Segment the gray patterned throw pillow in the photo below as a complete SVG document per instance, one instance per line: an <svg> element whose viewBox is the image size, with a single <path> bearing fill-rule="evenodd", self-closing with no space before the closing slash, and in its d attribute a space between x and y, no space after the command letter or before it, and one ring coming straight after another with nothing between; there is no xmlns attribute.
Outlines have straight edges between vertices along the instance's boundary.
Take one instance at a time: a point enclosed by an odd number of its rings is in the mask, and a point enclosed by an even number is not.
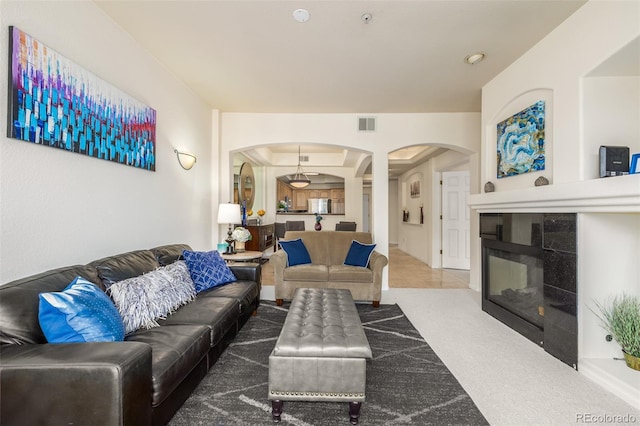
<svg viewBox="0 0 640 426"><path fill-rule="evenodd" d="M165 318L179 307L188 303L194 299L196 295L195 288L186 265L185 261L178 261L174 263L142 275L117 282L110 286L107 292L111 297L122 317L126 334L130 333L142 327L147 329L159 326L156 320Z"/></svg>

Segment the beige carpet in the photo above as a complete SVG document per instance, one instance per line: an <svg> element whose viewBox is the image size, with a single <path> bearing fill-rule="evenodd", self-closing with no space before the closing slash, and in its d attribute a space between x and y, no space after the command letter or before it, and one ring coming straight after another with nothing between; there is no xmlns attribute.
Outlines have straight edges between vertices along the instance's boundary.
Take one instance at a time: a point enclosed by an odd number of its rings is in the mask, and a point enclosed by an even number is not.
<svg viewBox="0 0 640 426"><path fill-rule="evenodd" d="M400 250L396 245L389 245L389 263L388 267L389 283L389 288L421 288L442 289L440 288L453 289L468 288L469 278L469 271L444 269L433 269L421 261ZM268 262L263 264L262 275L262 285L269 286L274 285L274 277L273 266Z"/></svg>

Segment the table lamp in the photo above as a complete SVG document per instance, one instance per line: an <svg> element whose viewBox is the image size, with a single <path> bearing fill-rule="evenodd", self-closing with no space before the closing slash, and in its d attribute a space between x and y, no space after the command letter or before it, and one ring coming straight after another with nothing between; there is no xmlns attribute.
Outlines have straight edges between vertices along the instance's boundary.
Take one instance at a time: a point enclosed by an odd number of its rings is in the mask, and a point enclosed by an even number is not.
<svg viewBox="0 0 640 426"><path fill-rule="evenodd" d="M241 219L241 212L239 204L226 203L222 203L219 205L218 218L218 223L228 223L228 230L226 242L227 242L227 246L225 254L235 254L234 245L234 241L232 237L233 228L233 224L240 223Z"/></svg>

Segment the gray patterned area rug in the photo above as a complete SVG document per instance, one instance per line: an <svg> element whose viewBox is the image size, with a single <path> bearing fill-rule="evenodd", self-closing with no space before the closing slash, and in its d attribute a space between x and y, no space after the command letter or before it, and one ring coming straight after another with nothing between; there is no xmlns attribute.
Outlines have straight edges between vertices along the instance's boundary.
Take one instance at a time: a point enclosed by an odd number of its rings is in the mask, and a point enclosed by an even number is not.
<svg viewBox="0 0 640 426"><path fill-rule="evenodd" d="M420 335L397 305L382 305L377 309L368 304L357 304L358 311L374 357L367 364L366 400L362 406L359 425L391 425L402 424L425 425L487 425L487 421L455 378ZM202 382L170 422L170 426L217 425L272 425L271 404L267 398L268 380L268 358L277 340L288 309L287 302L281 308L269 301L262 301L256 316L250 318L231 345L227 348ZM285 401L281 424L300 426L333 426L337 424L349 425L348 403Z"/></svg>

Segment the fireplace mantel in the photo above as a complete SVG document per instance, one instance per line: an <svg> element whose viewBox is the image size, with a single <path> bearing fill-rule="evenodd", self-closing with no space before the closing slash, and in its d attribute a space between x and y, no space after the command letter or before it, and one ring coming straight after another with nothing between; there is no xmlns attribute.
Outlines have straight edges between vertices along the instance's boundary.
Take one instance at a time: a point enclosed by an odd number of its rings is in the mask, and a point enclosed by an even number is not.
<svg viewBox="0 0 640 426"><path fill-rule="evenodd" d="M575 212L614 213L640 213L640 174L630 175L558 184L506 191L470 195L468 203L471 208L481 213L504 212L530 212L553 213Z"/></svg>

